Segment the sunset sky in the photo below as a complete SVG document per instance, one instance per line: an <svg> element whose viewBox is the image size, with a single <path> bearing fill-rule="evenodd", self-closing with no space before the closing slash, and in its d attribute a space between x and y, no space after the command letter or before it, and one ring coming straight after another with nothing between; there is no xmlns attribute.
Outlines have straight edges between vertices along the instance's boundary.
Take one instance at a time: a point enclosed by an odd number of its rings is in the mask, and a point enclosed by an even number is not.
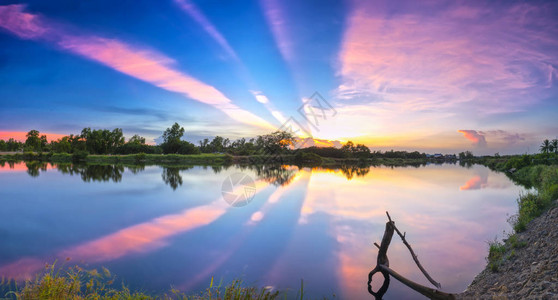
<svg viewBox="0 0 558 300"><path fill-rule="evenodd" d="M293 123L302 126L301 134L318 139L361 142L375 150L395 149L450 153L471 150L476 154L537 152L542 139L558 137L558 2L554 1L370 1L290 0L230 1L204 0L118 1L0 1L0 138L22 137L23 132L36 129L55 138L62 134L79 133L82 128L122 128L126 137L138 134L157 142L165 129L177 121L186 129L185 139L193 142L218 135L233 139L264 134ZM307 108L315 91L323 96L326 110L309 115Z"/></svg>

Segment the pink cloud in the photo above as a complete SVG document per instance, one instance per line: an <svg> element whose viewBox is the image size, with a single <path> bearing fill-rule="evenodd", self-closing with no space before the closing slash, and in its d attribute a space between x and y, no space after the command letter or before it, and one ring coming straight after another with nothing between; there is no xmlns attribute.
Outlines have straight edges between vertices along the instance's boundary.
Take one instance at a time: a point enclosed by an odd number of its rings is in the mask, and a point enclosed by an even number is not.
<svg viewBox="0 0 558 300"><path fill-rule="evenodd" d="M465 138L466 138L472 142L474 146L482 147L486 147L487 143L484 135L474 130L458 130L458 132L463 134Z"/></svg>
<svg viewBox="0 0 558 300"><path fill-rule="evenodd" d="M26 5L16 4L11 5L0 6L0 26L13 33L25 39L31 39L43 36L49 29L40 24L39 17L35 15L22 12Z"/></svg>
<svg viewBox="0 0 558 300"><path fill-rule="evenodd" d="M0 21L0 26L8 30L21 38L30 39L36 39L43 38L48 39L63 49L100 63L115 70L169 91L180 93L191 99L210 105L220 110L236 121L247 124L264 128L274 128L268 122L256 115L237 106L217 89L173 68L173 60L163 55L151 50L130 45L115 39L111 39L95 36L78 36L67 34L61 28L33 15L23 12L23 6L19 5L0 6L0 13L4 21Z"/></svg>
<svg viewBox="0 0 558 300"><path fill-rule="evenodd" d="M395 104L394 111L457 111L461 114L471 113L482 114L509 113L524 110L550 93L548 88L552 81L553 65L558 65L558 44L555 38L558 34L558 20L549 16L545 7L537 7L525 4L488 10L471 4L461 4L433 13L417 9L394 13L383 12L381 6L362 1L356 4L348 22L339 57L342 82L337 91L341 98L350 99L360 98Z"/></svg>

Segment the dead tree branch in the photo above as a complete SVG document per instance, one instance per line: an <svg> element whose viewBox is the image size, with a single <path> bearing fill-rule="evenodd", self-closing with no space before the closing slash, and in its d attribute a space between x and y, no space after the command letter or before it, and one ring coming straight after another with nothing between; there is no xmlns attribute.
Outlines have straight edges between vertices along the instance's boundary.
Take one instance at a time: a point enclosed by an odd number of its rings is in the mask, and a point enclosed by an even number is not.
<svg viewBox="0 0 558 300"><path fill-rule="evenodd" d="M441 288L441 284L435 281L428 273L424 268L419 261L417 256L414 252L412 248L405 238L405 233L403 234L399 231L395 225L395 222L393 222L388 212L386 211L387 216L390 222L392 223L395 230L402 240L410 252L414 261L425 277L435 286L439 289Z"/></svg>
<svg viewBox="0 0 558 300"><path fill-rule="evenodd" d="M374 243L375 246L379 248L376 267L368 274L368 292L374 296L376 300L380 300L387 291L390 281L390 275L412 289L432 299L455 299L455 294L447 293L438 290L440 288L440 284L433 280L422 266L418 260L418 258L405 238L405 234L403 234L397 229L388 212L386 212L389 220L386 224L386 226L382 240L380 245ZM409 250L415 262L419 268L432 284L439 288L435 289L424 286L408 279L389 268L389 260L387 256L387 251L391 242L394 232L396 232L400 237ZM374 292L372 288L372 279L374 274L379 272L382 274L384 279L383 284L377 292Z"/></svg>

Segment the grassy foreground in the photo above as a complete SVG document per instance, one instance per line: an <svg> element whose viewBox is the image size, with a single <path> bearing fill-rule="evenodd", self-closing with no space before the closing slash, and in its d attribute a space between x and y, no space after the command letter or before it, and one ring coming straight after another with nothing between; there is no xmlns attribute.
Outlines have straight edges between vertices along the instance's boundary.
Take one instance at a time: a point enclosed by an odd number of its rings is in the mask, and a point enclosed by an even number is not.
<svg viewBox="0 0 558 300"><path fill-rule="evenodd" d="M297 293L289 295L285 292L273 291L269 288L245 287L241 280L236 280L228 285L214 284L213 279L205 290L197 294L188 295L172 288L167 294L153 295L138 291L130 291L126 286L114 287L115 277L106 268L89 270L76 266L68 268L57 268L53 265L47 265L44 272L38 275L35 280L27 281L21 286L12 280L3 279L0 283L0 299L86 299L140 299L144 300L155 299L189 299L193 300L212 299L243 300L262 300L288 298L303 299L303 285Z"/></svg>

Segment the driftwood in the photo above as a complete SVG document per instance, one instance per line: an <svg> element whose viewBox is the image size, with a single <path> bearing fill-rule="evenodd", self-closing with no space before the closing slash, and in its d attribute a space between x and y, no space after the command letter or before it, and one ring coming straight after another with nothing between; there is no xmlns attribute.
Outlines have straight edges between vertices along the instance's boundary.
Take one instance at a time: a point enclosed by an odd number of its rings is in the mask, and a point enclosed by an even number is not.
<svg viewBox="0 0 558 300"><path fill-rule="evenodd" d="M439 290L442 286L432 278L422 266L412 248L405 238L405 233L402 234L397 228L391 218L388 212L386 212L389 221L387 222L383 237L380 245L374 243L375 246L379 248L377 259L377 266L368 274L368 292L374 296L376 300L380 300L387 291L389 287L390 280L390 276L392 276L399 281L414 290L432 299L455 299L455 294L446 293ZM412 281L397 273L389 267L389 260L387 256L387 251L395 230L409 250L414 260L418 267L425 276L437 289L430 288ZM374 292L372 288L372 276L378 272L383 275L384 280L382 285L378 291Z"/></svg>

